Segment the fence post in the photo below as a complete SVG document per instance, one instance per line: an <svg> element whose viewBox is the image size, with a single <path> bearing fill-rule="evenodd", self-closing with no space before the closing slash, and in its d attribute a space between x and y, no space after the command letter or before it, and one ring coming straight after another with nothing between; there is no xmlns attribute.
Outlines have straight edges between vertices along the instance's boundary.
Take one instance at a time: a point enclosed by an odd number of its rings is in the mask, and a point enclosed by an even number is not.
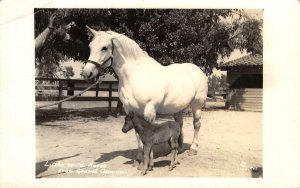
<svg viewBox="0 0 300 188"><path fill-rule="evenodd" d="M111 112L111 108L112 98L112 82L109 82L109 100L108 98L109 106L109 112Z"/></svg>
<svg viewBox="0 0 300 188"><path fill-rule="evenodd" d="M58 100L61 100L62 98L63 83L60 79L59 82L59 91ZM58 106L58 110L61 111L62 107L62 103L59 103Z"/></svg>
<svg viewBox="0 0 300 188"><path fill-rule="evenodd" d="M96 97L98 97L99 87L99 82L96 86Z"/></svg>

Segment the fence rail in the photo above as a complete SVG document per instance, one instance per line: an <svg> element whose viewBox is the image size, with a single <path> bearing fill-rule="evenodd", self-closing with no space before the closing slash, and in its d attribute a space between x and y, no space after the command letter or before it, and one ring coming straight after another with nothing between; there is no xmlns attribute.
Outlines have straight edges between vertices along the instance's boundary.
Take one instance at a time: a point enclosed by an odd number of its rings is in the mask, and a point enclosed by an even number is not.
<svg viewBox="0 0 300 188"><path fill-rule="evenodd" d="M223 99L225 99L227 94L227 91L225 90L209 90L207 96L211 98L216 98L214 97L219 96L223 97Z"/></svg>
<svg viewBox="0 0 300 188"><path fill-rule="evenodd" d="M68 97L63 94L63 90L64 91L72 92L74 96L74 91L80 91L85 89L90 84L83 80L76 79L72 79L40 78L35 78L36 82L35 88L36 92L35 101L55 101L62 100ZM118 81L102 81L102 83L97 85L88 91L95 91L95 96L77 96L69 101L108 101L108 108L110 112L111 110L113 101L119 101L119 97L113 97L112 93L119 90L115 87L118 83ZM108 97L103 97L99 96L99 92L108 92ZM58 108L60 109L62 108L61 104L58 104ZM67 86L71 84L74 84L74 86ZM82 85L80 86L75 86L77 85Z"/></svg>
<svg viewBox="0 0 300 188"><path fill-rule="evenodd" d="M36 86L35 87L36 91L36 95L35 97L36 101L56 101L61 100L67 98L63 93L63 91L68 91L74 94L74 91L81 91L85 89L89 84L85 80L73 79L67 79L45 78L35 78L36 82ZM117 86L119 81L103 81L102 83L97 85L88 91L95 91L95 96L78 96L70 100L73 101L108 101L108 108L110 112L111 110L113 101L117 101L120 102L119 97L112 96L113 92L118 92ZM210 98L207 100L214 100L218 97L223 97L224 100L227 94L226 90L209 90L207 96ZM108 96L104 97L99 95L100 92L108 92ZM58 108L61 109L62 105L58 103ZM73 86L67 86L73 84Z"/></svg>

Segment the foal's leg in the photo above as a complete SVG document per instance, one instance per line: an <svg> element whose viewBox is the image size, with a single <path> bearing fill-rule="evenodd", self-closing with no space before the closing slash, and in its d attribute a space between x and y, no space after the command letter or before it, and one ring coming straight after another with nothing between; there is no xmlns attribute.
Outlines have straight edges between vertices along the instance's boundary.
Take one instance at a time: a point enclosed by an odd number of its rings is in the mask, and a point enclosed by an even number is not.
<svg viewBox="0 0 300 188"><path fill-rule="evenodd" d="M175 167L177 164L181 164L178 162L178 149L176 149L175 152L175 162L174 160Z"/></svg>
<svg viewBox="0 0 300 188"><path fill-rule="evenodd" d="M135 160L133 165L134 167L138 166L138 170L141 170L142 168L143 163L142 165L143 157L143 144L138 133L136 132L135 132L137 139L138 145L138 149L137 160Z"/></svg>
<svg viewBox="0 0 300 188"><path fill-rule="evenodd" d="M179 122L180 128L180 135L178 141L180 143L181 143L179 147L180 147L179 150L180 153L183 152L183 132L182 130L183 124L182 111L178 112L174 114L174 119L178 124Z"/></svg>
<svg viewBox="0 0 300 188"><path fill-rule="evenodd" d="M176 144L177 142L173 139L175 138L171 138L170 140L170 144L172 149L171 159L171 163L169 167L170 172L172 170L173 170L174 167L176 167L175 161L176 153Z"/></svg>
<svg viewBox="0 0 300 188"><path fill-rule="evenodd" d="M144 149L144 157L143 166L144 164L143 169L143 171L142 169L141 175L145 175L148 169L149 163L149 159L151 148L152 146L148 144L149 145L144 145L143 151Z"/></svg>
<svg viewBox="0 0 300 188"><path fill-rule="evenodd" d="M156 111L153 104L151 103L147 103L144 110L144 116L145 120L146 120L151 123L156 119ZM138 144L138 148L137 161L135 161L133 166L137 166L138 164L138 169L140 170L142 166L143 154L143 144L137 132L136 131L136 135Z"/></svg>
<svg viewBox="0 0 300 188"><path fill-rule="evenodd" d="M193 140L188 154L191 155L196 155L198 150L198 138L199 132L201 125L200 119L201 117L201 109L202 105L200 101L195 101L191 104L193 116L194 134Z"/></svg>
<svg viewBox="0 0 300 188"><path fill-rule="evenodd" d="M175 163L175 156L176 152L175 154L175 149L172 149L171 163L169 167L169 171L174 170L172 169L176 166Z"/></svg>
<svg viewBox="0 0 300 188"><path fill-rule="evenodd" d="M175 158L174 163L176 167L177 164L181 164L178 162L178 145L179 147L178 143L178 139L175 140L176 145L175 150Z"/></svg>
<svg viewBox="0 0 300 188"><path fill-rule="evenodd" d="M154 164L153 159L153 149L151 148L150 154L150 158L149 171L152 171L153 169Z"/></svg>

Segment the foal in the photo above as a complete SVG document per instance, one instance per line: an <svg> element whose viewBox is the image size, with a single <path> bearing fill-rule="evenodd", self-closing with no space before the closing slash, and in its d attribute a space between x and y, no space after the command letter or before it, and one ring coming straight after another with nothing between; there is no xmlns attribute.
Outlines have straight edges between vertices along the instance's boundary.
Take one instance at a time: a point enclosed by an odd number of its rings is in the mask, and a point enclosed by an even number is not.
<svg viewBox="0 0 300 188"><path fill-rule="evenodd" d="M180 124L174 121L170 121L160 124L152 124L143 119L143 118L136 115L132 112L131 112L126 116L124 126L123 124L122 132L126 133L133 128L139 135L143 143L144 158L143 165L144 165L141 174L145 175L147 171L149 165L149 170L152 170L154 165L153 160L153 152L152 147L154 145L168 141L169 144L172 149L172 155L171 162L169 170L172 170L178 163L177 159L178 149L178 145L182 146L181 139L179 139L180 133ZM150 161L149 159L150 156Z"/></svg>

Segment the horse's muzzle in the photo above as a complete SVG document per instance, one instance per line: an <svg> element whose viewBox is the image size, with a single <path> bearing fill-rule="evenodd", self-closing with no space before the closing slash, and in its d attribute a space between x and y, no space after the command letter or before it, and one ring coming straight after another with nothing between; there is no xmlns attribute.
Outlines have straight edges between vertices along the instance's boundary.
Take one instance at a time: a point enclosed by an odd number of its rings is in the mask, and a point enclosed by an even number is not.
<svg viewBox="0 0 300 188"><path fill-rule="evenodd" d="M123 127L122 130L123 133L127 133L129 131L127 129Z"/></svg>
<svg viewBox="0 0 300 188"><path fill-rule="evenodd" d="M91 71L89 75L87 78L90 79L93 75L93 73Z"/></svg>

